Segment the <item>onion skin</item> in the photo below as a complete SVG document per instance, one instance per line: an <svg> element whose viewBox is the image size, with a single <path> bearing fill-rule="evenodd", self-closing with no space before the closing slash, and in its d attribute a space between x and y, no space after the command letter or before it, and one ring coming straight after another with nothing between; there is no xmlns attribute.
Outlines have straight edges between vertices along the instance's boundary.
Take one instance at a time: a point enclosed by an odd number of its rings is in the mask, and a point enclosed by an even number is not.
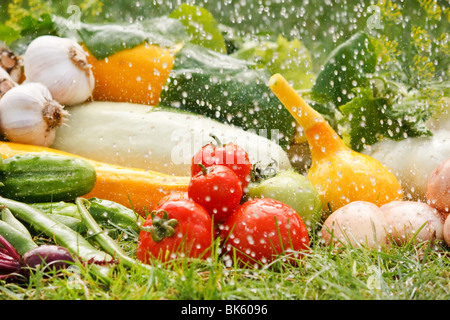
<svg viewBox="0 0 450 320"><path fill-rule="evenodd" d="M38 247L29 251L22 256L23 265L32 269L36 269L43 264L45 270L51 269L58 270L72 264L74 260L68 250L63 247L55 245L42 245Z"/></svg>
<svg viewBox="0 0 450 320"><path fill-rule="evenodd" d="M0 234L0 280L4 280L8 279L10 280L15 278L21 270L20 256L12 245Z"/></svg>
<svg viewBox="0 0 450 320"><path fill-rule="evenodd" d="M444 223L443 230L443 237L447 245L450 246L450 213L446 218Z"/></svg>
<svg viewBox="0 0 450 320"><path fill-rule="evenodd" d="M426 191L426 197L429 203L429 205L435 208L441 212L445 214L450 213L450 158L448 158L440 164L436 168L431 174L427 182Z"/></svg>
<svg viewBox="0 0 450 320"><path fill-rule="evenodd" d="M354 201L334 211L325 221L321 233L321 239L324 245L328 245L332 244L337 247L348 245L356 247L365 246L373 249L387 246L389 244L387 234L385 230L387 223L385 216L378 206L368 201Z"/></svg>
<svg viewBox="0 0 450 320"><path fill-rule="evenodd" d="M439 211L425 203L414 201L394 201L380 207L387 221L386 231L388 232L390 240L398 245L404 245L411 241L414 236L413 242L416 244L434 239L441 240L443 239L443 225L444 221L442 215Z"/></svg>

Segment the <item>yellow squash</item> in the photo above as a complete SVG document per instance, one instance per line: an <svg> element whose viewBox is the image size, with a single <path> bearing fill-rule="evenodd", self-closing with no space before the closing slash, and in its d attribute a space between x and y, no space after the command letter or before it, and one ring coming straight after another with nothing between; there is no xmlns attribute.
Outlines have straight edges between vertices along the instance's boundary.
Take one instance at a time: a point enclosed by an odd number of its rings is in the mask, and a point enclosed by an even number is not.
<svg viewBox="0 0 450 320"><path fill-rule="evenodd" d="M135 47L117 52L104 59L98 60L85 48L88 53L88 61L91 65L95 81L95 87L93 93L93 99L99 101L131 102L140 104L155 105L159 102L160 93L168 78L174 62L174 55L179 48L165 48L145 43Z"/></svg>
<svg viewBox="0 0 450 320"><path fill-rule="evenodd" d="M307 140L311 151L312 163L307 175L308 179L314 184L322 199L325 210L331 209L332 212L349 203L357 200L371 202L380 206L394 200L401 200L403 196L401 186L394 174L392 173L377 160L369 156L356 152L348 147L323 117L323 116L308 105L297 93L280 74L274 74L268 83L271 89L286 108L303 128Z"/></svg>
<svg viewBox="0 0 450 320"><path fill-rule="evenodd" d="M17 154L32 153L46 153L66 155L84 159L90 162L95 167L97 176L95 186L85 197L97 197L102 199L114 201L127 207L132 208L139 214L144 215L146 210L151 211L161 198L175 191L187 191L189 181L189 177L175 176L168 175L157 172L133 168L129 168L91 160L55 149L15 143L7 142L0 142L0 153L5 159Z"/></svg>

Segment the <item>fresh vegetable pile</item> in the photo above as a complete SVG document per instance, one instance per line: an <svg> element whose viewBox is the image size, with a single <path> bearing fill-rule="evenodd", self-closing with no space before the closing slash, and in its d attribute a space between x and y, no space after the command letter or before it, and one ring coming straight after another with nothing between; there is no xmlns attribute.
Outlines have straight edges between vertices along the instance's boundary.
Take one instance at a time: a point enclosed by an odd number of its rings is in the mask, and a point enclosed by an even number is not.
<svg viewBox="0 0 450 320"><path fill-rule="evenodd" d="M179 259L206 261L215 255L228 267L235 265L251 269L265 268L279 258L293 265L308 258L314 247L362 247L379 250L436 241L450 247L450 162L448 89L448 57L441 60L447 68L436 70L422 51L432 52L438 62L444 49L425 46L416 39L428 40L427 30L413 27L411 50L405 53L415 61L411 67L396 49L396 42L383 34L376 36L369 32L357 31L331 51L319 71L312 68L312 57L302 42L279 34L273 39L255 37L242 44L239 37L228 36L206 8L182 4L166 15L131 24L105 24L81 23L75 26L60 15L27 16L17 25L2 25L0 32L3 42L0 79L0 155L0 281L26 281L30 274L42 268L49 274L76 264L86 265L95 279L109 284L118 265L128 268L138 265L151 274L155 267ZM120 240L130 234L134 240L132 254L125 250ZM426 72L438 73L439 82Z"/></svg>

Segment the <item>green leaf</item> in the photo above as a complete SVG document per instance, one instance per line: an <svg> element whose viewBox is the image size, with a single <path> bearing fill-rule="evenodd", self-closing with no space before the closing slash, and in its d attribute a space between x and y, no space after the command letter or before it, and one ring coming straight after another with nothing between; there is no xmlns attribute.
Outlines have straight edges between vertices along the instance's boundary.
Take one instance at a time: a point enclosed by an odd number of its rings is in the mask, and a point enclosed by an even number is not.
<svg viewBox="0 0 450 320"><path fill-rule="evenodd" d="M293 119L287 110L282 107L279 101L270 90L267 84L270 74L261 69L255 70L249 62L231 57L191 43L184 46L175 56L175 63L168 81L167 87L161 94L161 105L170 106L204 115L222 122L237 126L247 130L255 130L257 134L261 130L267 130L267 135L269 139L279 140L279 145L288 145L294 133Z"/></svg>
<svg viewBox="0 0 450 320"><path fill-rule="evenodd" d="M89 51L96 59L100 60L125 49L129 49L141 44L147 39L144 31L134 26L127 26L113 25L101 26L85 25L77 32Z"/></svg>
<svg viewBox="0 0 450 320"><path fill-rule="evenodd" d="M26 16L20 21L21 29L21 36L30 36L35 37L48 34L53 34L55 30L54 27L51 15L49 14L42 14L38 20L30 16Z"/></svg>
<svg viewBox="0 0 450 320"><path fill-rule="evenodd" d="M9 45L14 41L20 38L20 32L12 28L8 27L3 24L0 24L0 39L6 43L8 45Z"/></svg>
<svg viewBox="0 0 450 320"><path fill-rule="evenodd" d="M394 140L401 140L407 137L426 136L432 135L425 125L425 121L431 115L426 108L422 108L420 104L410 99L392 104L389 99L382 97L374 97L374 91L369 88L362 87L353 89L355 97L349 102L339 108L344 116L340 121L348 129L342 136L349 139L348 143L353 150L360 151L367 145L371 145L377 142L382 138L388 138Z"/></svg>
<svg viewBox="0 0 450 320"><path fill-rule="evenodd" d="M257 68L265 68L273 74L278 73L282 74L293 86L297 90L311 89L313 85L315 76L312 71L313 64L311 56L308 50L300 40L294 39L290 41L281 35L274 41L269 41L265 40L259 41L246 41L240 49L232 54L235 58L243 59L254 62Z"/></svg>
<svg viewBox="0 0 450 320"><path fill-rule="evenodd" d="M377 59L372 44L368 35L364 32L357 32L356 34L333 50L327 59L323 69L318 75L315 83L312 89L312 95L323 101L324 100L330 101L337 107L350 101L352 97L351 93L353 88L361 86L367 79L369 74L374 73Z"/></svg>
<svg viewBox="0 0 450 320"><path fill-rule="evenodd" d="M380 135L386 131L387 119L386 115L387 101L385 98L374 98L372 90L367 88L357 88L359 92L356 97L346 104L341 106L340 109L344 116L340 123L350 123L350 129L348 133L350 147L354 150L359 151L363 149L364 145L371 145L379 141Z"/></svg>
<svg viewBox="0 0 450 320"><path fill-rule="evenodd" d="M190 42L221 53L226 53L226 47L224 38L215 19L211 13L204 8L197 6L185 4L182 4L170 13L168 17L177 19L183 23L186 27L186 29L190 37Z"/></svg>
<svg viewBox="0 0 450 320"><path fill-rule="evenodd" d="M113 24L102 25L84 24L78 29L78 34L90 52L98 59L103 59L113 54L122 50L132 48L145 42L162 46L170 46L187 39L187 36L184 25L176 19L165 17L160 17L144 21L139 24L129 24L125 25Z"/></svg>
<svg viewBox="0 0 450 320"><path fill-rule="evenodd" d="M45 13L38 18L34 18L29 15L25 16L19 21L20 29L20 37L14 40L10 45L12 50L19 54L23 54L26 48L31 41L37 37L44 35L56 35L57 33L51 17L49 14Z"/></svg>

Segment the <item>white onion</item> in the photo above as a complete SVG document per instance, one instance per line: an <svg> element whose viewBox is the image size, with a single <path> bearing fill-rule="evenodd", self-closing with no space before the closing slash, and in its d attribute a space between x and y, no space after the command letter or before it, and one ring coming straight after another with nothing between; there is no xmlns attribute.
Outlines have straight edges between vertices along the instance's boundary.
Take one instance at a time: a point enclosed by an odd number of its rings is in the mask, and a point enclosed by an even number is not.
<svg viewBox="0 0 450 320"><path fill-rule="evenodd" d="M443 237L448 246L450 246L450 213L446 218L444 223L443 230Z"/></svg>
<svg viewBox="0 0 450 320"><path fill-rule="evenodd" d="M413 239L414 243L418 243L434 239L441 240L443 239L443 216L438 211L427 204L422 202L410 201L394 201L379 207L386 217L387 223L387 231L391 240L398 245L404 245Z"/></svg>
<svg viewBox="0 0 450 320"><path fill-rule="evenodd" d="M385 230L386 226L386 219L379 207L370 202L362 201L354 201L334 211L325 221L321 233L321 240L326 245L333 244L338 247L344 245L349 245L357 247L362 246L366 246L369 248L377 248L382 247L388 244L387 234Z"/></svg>

